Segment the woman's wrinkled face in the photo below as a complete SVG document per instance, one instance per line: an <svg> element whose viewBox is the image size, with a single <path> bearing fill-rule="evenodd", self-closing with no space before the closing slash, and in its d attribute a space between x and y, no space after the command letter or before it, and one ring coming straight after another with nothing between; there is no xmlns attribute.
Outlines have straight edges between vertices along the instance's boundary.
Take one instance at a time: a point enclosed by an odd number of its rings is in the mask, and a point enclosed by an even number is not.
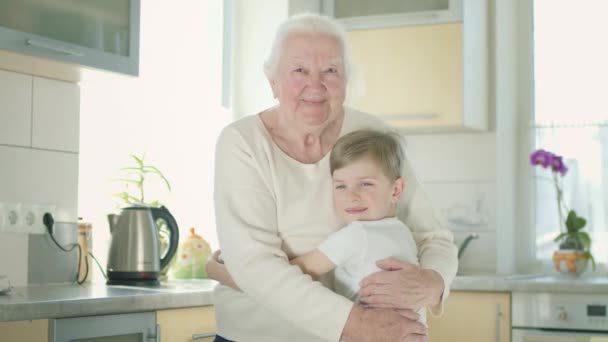
<svg viewBox="0 0 608 342"><path fill-rule="evenodd" d="M378 220L395 215L395 207L403 190L404 182L402 176L396 180L390 180L375 161L371 158L362 158L334 171L332 176L333 182L334 205L338 217L345 223L356 221Z"/></svg>
<svg viewBox="0 0 608 342"><path fill-rule="evenodd" d="M299 123L307 125L322 125L330 121L341 112L345 96L345 82L344 68L342 60L342 50L336 38L324 33L292 33L286 37L276 71L270 81L274 96L278 99L281 112L286 113Z"/></svg>

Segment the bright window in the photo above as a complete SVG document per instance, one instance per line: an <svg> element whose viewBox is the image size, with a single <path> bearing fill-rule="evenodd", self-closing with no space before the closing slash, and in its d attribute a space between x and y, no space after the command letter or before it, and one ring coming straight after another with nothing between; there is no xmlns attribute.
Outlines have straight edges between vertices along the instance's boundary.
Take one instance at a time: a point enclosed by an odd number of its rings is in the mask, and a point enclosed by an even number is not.
<svg viewBox="0 0 608 342"><path fill-rule="evenodd" d="M221 106L222 26L222 0L184 2L177 5L171 2L141 1L140 77L131 77L102 72L85 73L80 84L81 94L80 150L79 159L79 215L86 221L93 223L93 251L104 267L110 238L106 214L118 211L118 205L124 205L113 194L124 190L123 183L114 180L121 177L120 169L131 164L130 154L141 155L145 153L147 162L159 168L169 180L173 191L167 192L161 182L154 179L146 187L147 200L158 200L169 208L178 223L182 240L189 236L189 228L193 227L217 249L217 243L213 202L213 182L215 142L222 128L232 120L232 114Z"/></svg>
<svg viewBox="0 0 608 342"><path fill-rule="evenodd" d="M534 121L532 127L534 134L534 149L542 148L563 156L569 170L564 179L564 194L567 207L576 210L577 214L587 219L587 229L593 241L592 252L598 262L608 263L608 63L608 46L605 42L608 23L604 18L608 10L608 0L535 0L533 9L534 39ZM536 243L536 259L549 261L556 245L553 241L559 231L556 195L551 183L545 179L551 176L549 171L536 168L535 173L536 207L535 211Z"/></svg>

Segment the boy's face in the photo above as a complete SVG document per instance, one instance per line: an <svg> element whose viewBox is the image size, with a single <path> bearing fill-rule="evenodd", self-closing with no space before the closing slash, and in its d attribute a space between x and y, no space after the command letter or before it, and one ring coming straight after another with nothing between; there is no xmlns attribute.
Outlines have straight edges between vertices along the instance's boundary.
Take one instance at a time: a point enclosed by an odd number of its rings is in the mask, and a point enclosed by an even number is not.
<svg viewBox="0 0 608 342"><path fill-rule="evenodd" d="M336 213L344 222L378 220L395 215L395 205L398 201L404 187L403 176L394 181L388 178L377 163L372 158L362 158L334 171L333 176L333 186L334 202Z"/></svg>

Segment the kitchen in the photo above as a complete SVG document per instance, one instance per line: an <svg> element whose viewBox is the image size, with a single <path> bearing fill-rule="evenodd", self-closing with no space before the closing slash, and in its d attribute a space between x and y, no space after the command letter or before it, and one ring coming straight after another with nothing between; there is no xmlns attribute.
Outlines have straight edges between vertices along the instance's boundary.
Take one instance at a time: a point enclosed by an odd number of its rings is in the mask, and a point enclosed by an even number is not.
<svg viewBox="0 0 608 342"><path fill-rule="evenodd" d="M262 12L246 2L207 2L185 10L163 8L159 5L141 4L140 73L138 78L111 73L83 71L79 81L60 63L50 70L62 70L58 76L42 69L26 70L14 63L15 53L7 52L0 67L10 80L0 84L2 102L29 113L27 123L9 114L8 119L20 129L1 130L0 152L3 168L0 180L0 200L5 208L18 203L56 205L56 222L72 222L58 225L58 234L75 239L74 223L80 217L93 223L93 250L104 266L110 236L105 214L116 210L114 200L116 171L126 164L131 153L143 153L169 177L173 189L169 195L158 188L158 195L178 220L183 238L191 225L216 248L212 198L213 147L220 129L233 119L252 113L273 103L261 69L267 38L287 13L322 9L320 3L299 1L276 1ZM422 133L415 128L403 128L408 140L407 152L434 203L459 243L472 233L479 237L471 240L461 259L461 275L454 283L452 299L465 294L464 302L484 302L492 311L485 326L492 340L510 341L512 328L517 322L514 291L546 291L604 294L608 288L605 284L605 254L595 272L587 271L577 280L556 277L545 254L537 258L534 240L522 227L530 227L528 207L534 207L527 198L532 169L527 160L533 146L526 127L531 106L531 57L526 54L525 44L526 2L473 1L465 3L469 20L464 22L463 62L475 71L462 96L476 113L468 122L481 128L425 128ZM0 233L0 274L7 274L17 294L38 289L29 285L64 282L72 276L76 260L68 260L42 234ZM175 302L167 307L145 307L137 311L189 308L184 298L195 291L200 309L210 304L208 293L194 288L189 282L181 292L174 288L158 294L143 290L128 296L129 289L120 289L121 309L113 312L109 300L98 311L19 318L25 320L128 312L128 305L146 298L153 302L170 300ZM233 6L231 45L221 39L221 15L227 3ZM53 107L59 120L39 120L35 111ZM103 302L108 294L92 288L91 299ZM233 56L230 70L222 69L222 53ZM18 98L15 93L27 98L28 106L14 105ZM165 24L169 15L181 18L170 25ZM580 301L586 305L602 305L601 300L592 302ZM44 127L53 127L55 134L45 134ZM601 245L601 231L593 241ZM469 44L487 43L472 50ZM466 29L474 28L472 41ZM95 268L94 279L103 279ZM247 72L259 64L258 72ZM597 259L602 249L594 248ZM203 328L190 334L207 332ZM208 282L200 286L208 291ZM540 273L550 276L534 278ZM424 18L410 20L442 20ZM180 55L174 51L190 51ZM471 77L466 71L461 77Z"/></svg>

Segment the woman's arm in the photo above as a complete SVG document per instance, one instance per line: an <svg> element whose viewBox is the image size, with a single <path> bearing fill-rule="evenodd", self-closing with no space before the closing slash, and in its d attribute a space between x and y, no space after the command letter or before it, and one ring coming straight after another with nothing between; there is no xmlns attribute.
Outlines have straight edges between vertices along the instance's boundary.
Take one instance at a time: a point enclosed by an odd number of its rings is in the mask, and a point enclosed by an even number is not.
<svg viewBox="0 0 608 342"><path fill-rule="evenodd" d="M226 268L221 258L220 254L220 250L216 250L211 256L207 262L206 267L206 271L209 278L215 280L219 282L223 285L228 286L236 290L240 290L240 289Z"/></svg>

